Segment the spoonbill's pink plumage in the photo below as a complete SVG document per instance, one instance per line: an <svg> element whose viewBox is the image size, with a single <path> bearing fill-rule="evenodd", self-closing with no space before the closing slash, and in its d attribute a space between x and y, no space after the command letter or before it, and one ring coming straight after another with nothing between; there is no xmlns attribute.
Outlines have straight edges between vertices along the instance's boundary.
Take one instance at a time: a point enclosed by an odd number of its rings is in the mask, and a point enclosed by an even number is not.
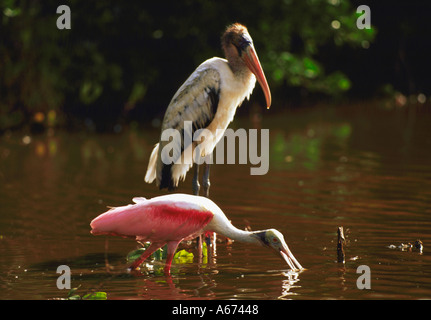
<svg viewBox="0 0 431 320"><path fill-rule="evenodd" d="M282 256L292 270L303 269L290 251L284 240L283 235L278 231L273 229L251 232L238 229L233 226L218 206L212 201L205 197L183 194L171 194L153 198L148 200L143 198L133 198L135 204L113 208L95 218L91 223L91 233L95 235L112 235L135 238L140 241L147 241L152 242L142 256L131 265L132 270L136 268L155 251L167 244L168 248L168 253L165 268L165 273L169 273L173 257L179 243L183 240L193 239L204 232L208 231L217 233L238 241L260 244L273 249Z"/></svg>

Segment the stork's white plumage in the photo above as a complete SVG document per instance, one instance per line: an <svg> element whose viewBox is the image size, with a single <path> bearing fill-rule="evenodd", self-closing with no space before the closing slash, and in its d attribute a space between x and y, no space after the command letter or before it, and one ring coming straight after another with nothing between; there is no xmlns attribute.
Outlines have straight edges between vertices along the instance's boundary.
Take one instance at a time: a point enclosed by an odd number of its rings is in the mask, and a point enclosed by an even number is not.
<svg viewBox="0 0 431 320"><path fill-rule="evenodd" d="M191 121L193 132L204 128L210 131L213 137L212 141L205 141L205 150L207 154L212 152L229 124L233 119L237 107L247 98L251 95L257 78L264 92L268 108L270 107L271 101L270 91L250 36L246 28L237 23L228 27L222 37L222 46L227 59L214 57L202 63L190 76L175 94L170 103L165 114L162 125L162 132L167 129L176 129L183 133L185 129L185 121ZM161 159L161 153L164 146L172 142L160 140L152 151L145 179L149 184L155 180L160 189L164 188L173 189L177 187L180 180L184 179L192 164L187 161L165 164ZM180 157L188 147L194 149L195 145L185 145L184 137L182 133L181 140L177 142L174 153ZM205 175L204 185L207 196L209 186L208 171ZM195 194L199 193L199 183L194 180ZM197 171L194 176L197 180Z"/></svg>

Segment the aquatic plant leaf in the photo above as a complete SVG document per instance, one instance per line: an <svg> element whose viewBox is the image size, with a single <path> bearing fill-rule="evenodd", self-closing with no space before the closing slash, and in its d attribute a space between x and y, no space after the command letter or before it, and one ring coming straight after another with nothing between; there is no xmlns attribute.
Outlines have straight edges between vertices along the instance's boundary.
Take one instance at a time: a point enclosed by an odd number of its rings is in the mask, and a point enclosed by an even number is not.
<svg viewBox="0 0 431 320"><path fill-rule="evenodd" d="M107 300L107 293L105 292L93 292L95 293L90 293L83 296L82 299L85 300Z"/></svg>
<svg viewBox="0 0 431 320"><path fill-rule="evenodd" d="M174 260L178 263L182 264L187 263L192 263L193 261L194 256L193 253L190 253L183 249L183 250L178 251L174 256Z"/></svg>
<svg viewBox="0 0 431 320"><path fill-rule="evenodd" d="M129 252L126 259L127 259L128 262L132 262L139 258L145 251L147 249L143 248L139 248L139 249Z"/></svg>
<svg viewBox="0 0 431 320"><path fill-rule="evenodd" d="M166 259L167 255L167 247L166 245L163 249L161 248L155 251L153 254L154 259L159 260Z"/></svg>
<svg viewBox="0 0 431 320"><path fill-rule="evenodd" d="M203 242L202 251L203 256L206 257L208 256L208 251L206 242Z"/></svg>
<svg viewBox="0 0 431 320"><path fill-rule="evenodd" d="M69 290L67 298L69 300L79 300L82 298L77 294L74 293L82 286L80 285L77 287L73 288Z"/></svg>
<svg viewBox="0 0 431 320"><path fill-rule="evenodd" d="M166 245L162 248L164 249L158 249L161 250L162 255L162 259L166 259L167 257L167 245Z"/></svg>

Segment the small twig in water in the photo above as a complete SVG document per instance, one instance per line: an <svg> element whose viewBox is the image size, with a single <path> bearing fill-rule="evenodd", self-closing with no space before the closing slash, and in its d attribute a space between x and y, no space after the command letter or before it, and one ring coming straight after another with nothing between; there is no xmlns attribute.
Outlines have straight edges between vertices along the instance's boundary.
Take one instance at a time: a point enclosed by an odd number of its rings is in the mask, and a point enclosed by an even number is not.
<svg viewBox="0 0 431 320"><path fill-rule="evenodd" d="M344 233L342 225L341 227L338 227L337 232L338 237L337 246L337 262L341 263L345 263L345 259L344 248L345 240Z"/></svg>

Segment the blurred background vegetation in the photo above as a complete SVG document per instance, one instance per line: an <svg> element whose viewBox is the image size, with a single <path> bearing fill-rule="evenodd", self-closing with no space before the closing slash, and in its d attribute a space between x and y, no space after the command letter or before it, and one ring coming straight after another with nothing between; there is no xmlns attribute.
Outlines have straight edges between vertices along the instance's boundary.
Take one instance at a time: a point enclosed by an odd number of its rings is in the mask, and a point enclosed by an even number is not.
<svg viewBox="0 0 431 320"><path fill-rule="evenodd" d="M122 2L113 0L88 1L80 0L61 1L41 0L0 0L0 132L28 127L41 130L55 126L76 130L89 129L100 131L115 131L129 123L150 123L162 117L173 94L194 69L203 61L214 56L222 56L220 37L226 25L237 21L246 25L252 36L271 89L274 102L270 112L324 102L328 103L377 98L394 99L413 96L424 102L430 94L429 59L431 48L429 39L430 1L284 0L247 1L243 0L215 1L183 0L168 2L131 0ZM72 30L59 30L56 26L58 5L67 4L71 8ZM361 30L356 27L356 8L363 4L370 6L372 28ZM258 85L252 99L263 105L263 95Z"/></svg>

